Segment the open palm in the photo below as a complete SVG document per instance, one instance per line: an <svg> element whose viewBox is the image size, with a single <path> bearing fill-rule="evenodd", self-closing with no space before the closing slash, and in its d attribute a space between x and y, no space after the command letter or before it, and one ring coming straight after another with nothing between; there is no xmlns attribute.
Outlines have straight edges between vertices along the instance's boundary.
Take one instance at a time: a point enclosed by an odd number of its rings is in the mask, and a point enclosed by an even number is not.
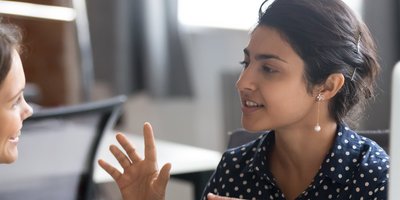
<svg viewBox="0 0 400 200"><path fill-rule="evenodd" d="M122 167L123 171L122 173L113 166L103 160L98 160L99 164L105 171L111 175L117 184L124 200L161 200L165 199L165 194L166 188L169 178L171 166L169 163L165 164L159 171L157 164L156 147L155 145L152 127L149 123L144 123L144 131L145 155L144 159L141 158L125 136L121 133L116 135L116 139L120 143L126 154L121 151L117 146L113 145L110 146L110 150Z"/></svg>

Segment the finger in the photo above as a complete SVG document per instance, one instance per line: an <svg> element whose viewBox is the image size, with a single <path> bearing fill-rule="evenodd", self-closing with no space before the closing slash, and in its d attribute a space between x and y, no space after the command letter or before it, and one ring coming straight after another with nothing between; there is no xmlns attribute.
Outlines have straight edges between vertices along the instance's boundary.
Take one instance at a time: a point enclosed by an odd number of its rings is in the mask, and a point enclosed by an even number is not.
<svg viewBox="0 0 400 200"><path fill-rule="evenodd" d="M150 123L146 122L144 125L144 134L145 152L145 159L155 162L157 161L156 150L154 138L153 131L151 126Z"/></svg>
<svg viewBox="0 0 400 200"><path fill-rule="evenodd" d="M120 171L115 168L105 161L100 159L99 161L98 159L98 163L101 167L102 168L116 181L117 181L122 174Z"/></svg>
<svg viewBox="0 0 400 200"><path fill-rule="evenodd" d="M129 141L129 140L124 134L120 133L119 132L116 136L116 138L119 143L125 151L132 162L139 161L141 161L142 160L140 156L137 153L137 152L133 146Z"/></svg>
<svg viewBox="0 0 400 200"><path fill-rule="evenodd" d="M159 188L160 190L165 192L167 184L170 178L171 163L166 163L161 169L158 178L155 180L156 184Z"/></svg>
<svg viewBox="0 0 400 200"><path fill-rule="evenodd" d="M123 168L126 168L130 166L132 162L131 161L118 147L114 145L110 145L109 149L110 149L111 152Z"/></svg>

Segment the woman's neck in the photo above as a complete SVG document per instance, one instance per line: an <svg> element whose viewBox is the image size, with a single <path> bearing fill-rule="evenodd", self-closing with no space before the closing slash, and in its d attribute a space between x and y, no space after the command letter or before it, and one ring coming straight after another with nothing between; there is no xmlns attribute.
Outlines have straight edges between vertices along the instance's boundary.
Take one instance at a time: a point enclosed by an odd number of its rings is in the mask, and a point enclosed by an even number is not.
<svg viewBox="0 0 400 200"><path fill-rule="evenodd" d="M290 132L287 130L285 131L275 130L275 144L272 152L273 158L288 167L292 167L299 170L309 167L311 163L316 163L321 164L326 155L330 149L334 140L336 134L337 128L337 123L334 121L326 121L328 122L321 123L322 129L320 132L316 132L312 129L304 128L299 128L295 130L291 129Z"/></svg>
<svg viewBox="0 0 400 200"><path fill-rule="evenodd" d="M334 141L337 128L337 123L331 120L331 121L321 123L321 127L323 127L320 132L316 132L311 128L301 128L281 130L275 130L275 143L270 156L269 165L271 171L275 178L278 185L288 199L293 199L306 189L311 183L318 171L323 161L330 149Z"/></svg>

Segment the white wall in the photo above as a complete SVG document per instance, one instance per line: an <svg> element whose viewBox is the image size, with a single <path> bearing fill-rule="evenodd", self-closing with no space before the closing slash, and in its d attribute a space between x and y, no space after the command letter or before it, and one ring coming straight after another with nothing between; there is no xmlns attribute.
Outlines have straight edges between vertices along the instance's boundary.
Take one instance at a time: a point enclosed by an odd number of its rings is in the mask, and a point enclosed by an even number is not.
<svg viewBox="0 0 400 200"><path fill-rule="evenodd" d="M196 102L198 106L198 118L195 125L196 127L196 145L202 146L207 148L216 149L224 149L225 141L223 141L225 132L223 127L224 123L223 119L222 84L221 76L223 71L229 71L233 70L238 71L241 69L240 61L243 60L243 49L247 44L249 36L247 31L220 29L194 29L186 34L186 45L187 50L190 63L189 62L191 73L193 78L194 88L196 96Z"/></svg>

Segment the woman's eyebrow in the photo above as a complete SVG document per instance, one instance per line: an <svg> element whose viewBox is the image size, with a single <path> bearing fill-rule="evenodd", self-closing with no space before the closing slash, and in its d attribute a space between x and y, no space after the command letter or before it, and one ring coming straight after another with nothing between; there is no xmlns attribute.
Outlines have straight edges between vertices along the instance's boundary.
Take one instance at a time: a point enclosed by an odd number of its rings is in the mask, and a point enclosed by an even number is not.
<svg viewBox="0 0 400 200"><path fill-rule="evenodd" d="M270 54L259 54L255 56L255 59L258 60L276 59L281 61L285 63L286 63L288 62L276 55ZM247 48L246 47L243 51L246 56L249 56L250 53L249 52Z"/></svg>

